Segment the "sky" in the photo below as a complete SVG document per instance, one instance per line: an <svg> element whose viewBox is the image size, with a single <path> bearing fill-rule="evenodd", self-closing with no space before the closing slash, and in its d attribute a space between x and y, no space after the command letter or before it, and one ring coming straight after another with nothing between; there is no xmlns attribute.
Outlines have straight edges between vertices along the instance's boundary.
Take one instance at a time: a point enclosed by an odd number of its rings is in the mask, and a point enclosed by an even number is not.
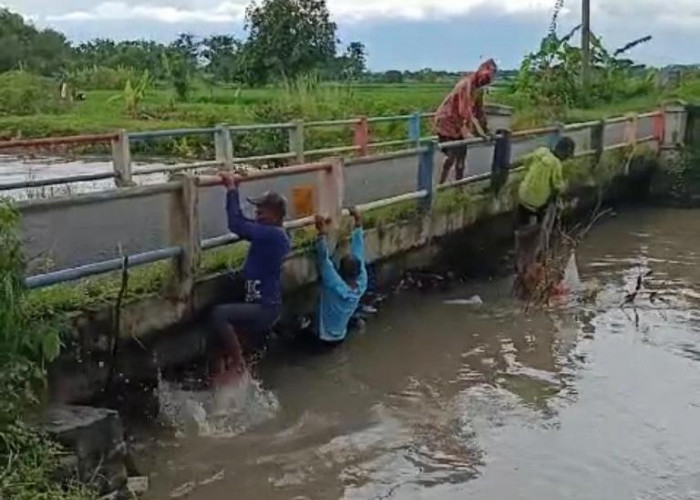
<svg viewBox="0 0 700 500"><path fill-rule="evenodd" d="M357 40L364 42L369 52L368 64L371 70L432 68L464 72L474 67L484 57L494 57L503 68L516 68L524 55L535 49L549 25L555 0L328 0L329 9L339 28L339 38L345 43ZM40 27L49 27L62 31L74 42L100 37L118 39L144 38L170 42L178 33L187 32L202 36L225 33L243 37L243 18L247 0L0 0L0 4L24 16ZM592 0L592 30L602 37L607 48L616 48L640 36L653 35L653 41L635 49L629 55L639 62L655 65L700 63L700 0ZM560 18L560 31L564 32L580 22L580 0L567 0Z"/></svg>

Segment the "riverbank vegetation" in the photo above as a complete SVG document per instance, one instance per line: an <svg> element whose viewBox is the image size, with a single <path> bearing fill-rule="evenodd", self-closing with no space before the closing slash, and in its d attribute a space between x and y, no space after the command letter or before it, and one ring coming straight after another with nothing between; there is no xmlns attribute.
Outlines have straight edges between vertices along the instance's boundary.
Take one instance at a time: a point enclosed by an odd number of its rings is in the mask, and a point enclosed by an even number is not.
<svg viewBox="0 0 700 500"><path fill-rule="evenodd" d="M31 310L24 284L24 269L20 242L17 232L19 216L9 205L0 201L0 308L0 404L0 498L18 500L79 500L88 498L87 493L71 485L59 484L54 480L60 457L60 449L26 423L27 415L41 406L45 383L45 366L58 355L61 343L55 317L50 322L38 321Z"/></svg>

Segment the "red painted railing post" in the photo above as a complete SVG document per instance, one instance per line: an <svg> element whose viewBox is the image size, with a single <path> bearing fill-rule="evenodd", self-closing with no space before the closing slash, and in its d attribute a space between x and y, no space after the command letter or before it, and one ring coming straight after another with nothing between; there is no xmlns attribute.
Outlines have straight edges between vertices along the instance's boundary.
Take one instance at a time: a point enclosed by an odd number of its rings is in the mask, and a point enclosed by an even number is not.
<svg viewBox="0 0 700 500"><path fill-rule="evenodd" d="M653 135L658 142L660 148L664 144L665 136L666 122L665 109L662 108L657 115L653 116Z"/></svg>
<svg viewBox="0 0 700 500"><path fill-rule="evenodd" d="M366 117L360 117L355 125L354 136L354 144L357 148L357 156L367 156L369 153L369 125Z"/></svg>
<svg viewBox="0 0 700 500"><path fill-rule="evenodd" d="M345 187L345 175L344 160L340 157L334 157L321 161L328 162L329 168L318 171L317 184L317 212L331 219L331 231L328 235L328 242L331 249L334 249L337 243L338 234L344 201Z"/></svg>

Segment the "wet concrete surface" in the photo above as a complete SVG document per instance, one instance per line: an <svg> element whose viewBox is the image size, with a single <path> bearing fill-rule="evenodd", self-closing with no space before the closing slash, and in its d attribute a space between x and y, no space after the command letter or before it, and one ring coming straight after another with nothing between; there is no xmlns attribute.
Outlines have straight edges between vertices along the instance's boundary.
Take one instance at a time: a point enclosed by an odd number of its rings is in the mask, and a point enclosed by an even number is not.
<svg viewBox="0 0 700 500"><path fill-rule="evenodd" d="M257 499L591 499L700 499L700 314L697 307L700 300L700 221L697 211L632 210L602 224L590 234L577 253L581 277L591 293L553 308L525 313L511 297L508 279L467 283L444 293L405 292L390 299L363 332L354 333L346 344L330 352L312 354L293 352L266 359L259 369L260 385L250 385L237 397L228 421L174 438L163 433L136 444L133 450L142 470L151 476L150 500L176 497L200 500ZM639 276L651 272L633 305L620 306ZM484 305L450 305L447 300L481 296ZM178 391L172 387L161 388L172 396ZM180 398L194 397L182 390Z"/></svg>

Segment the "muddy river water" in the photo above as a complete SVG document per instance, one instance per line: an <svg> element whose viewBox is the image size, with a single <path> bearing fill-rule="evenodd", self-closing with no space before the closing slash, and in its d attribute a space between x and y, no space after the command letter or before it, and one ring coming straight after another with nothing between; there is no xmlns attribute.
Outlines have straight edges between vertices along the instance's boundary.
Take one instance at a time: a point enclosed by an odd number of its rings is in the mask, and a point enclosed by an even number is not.
<svg viewBox="0 0 700 500"><path fill-rule="evenodd" d="M235 396L238 407L222 425L173 438L161 437L136 447L139 467L152 476L148 499L183 498L201 500L286 499L700 499L700 217L696 211L634 209L604 223L589 235L577 254L581 278L595 292L550 310L525 313L510 297L508 279L469 283L443 293L402 293L382 305L380 315L336 351L315 355L289 354L264 362L258 373L260 383ZM620 308L627 293L634 289L638 275L652 271L633 304ZM480 295L484 305L450 305L446 300ZM184 395L170 386L170 399Z"/></svg>

